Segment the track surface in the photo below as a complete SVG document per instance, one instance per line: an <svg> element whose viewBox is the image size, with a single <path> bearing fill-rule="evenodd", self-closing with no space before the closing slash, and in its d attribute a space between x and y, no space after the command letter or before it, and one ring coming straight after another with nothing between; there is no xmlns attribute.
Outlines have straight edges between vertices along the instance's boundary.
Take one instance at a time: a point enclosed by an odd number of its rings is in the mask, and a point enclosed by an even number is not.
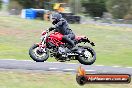
<svg viewBox="0 0 132 88"><path fill-rule="evenodd" d="M36 62L28 60L0 60L0 69L8 69L13 70L11 69L20 70L28 70L37 71L35 70L42 71L55 71L70 72L76 72L78 67L81 66L87 71L85 72L92 73L116 73L131 74L132 76L132 67L126 67L112 66L114 67L99 65L96 66L92 65L85 65L73 63L53 62Z"/></svg>

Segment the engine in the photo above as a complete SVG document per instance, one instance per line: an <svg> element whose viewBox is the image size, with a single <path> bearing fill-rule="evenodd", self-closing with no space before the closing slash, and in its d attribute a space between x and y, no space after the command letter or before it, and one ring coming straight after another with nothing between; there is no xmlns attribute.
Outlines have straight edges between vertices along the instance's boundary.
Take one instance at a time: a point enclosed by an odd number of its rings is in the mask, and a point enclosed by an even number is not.
<svg viewBox="0 0 132 88"><path fill-rule="evenodd" d="M63 47L59 47L58 49L58 53L61 54L66 54L66 48Z"/></svg>
<svg viewBox="0 0 132 88"><path fill-rule="evenodd" d="M58 53L59 59L64 60L67 58L67 54L68 48L66 48L63 46L58 48Z"/></svg>

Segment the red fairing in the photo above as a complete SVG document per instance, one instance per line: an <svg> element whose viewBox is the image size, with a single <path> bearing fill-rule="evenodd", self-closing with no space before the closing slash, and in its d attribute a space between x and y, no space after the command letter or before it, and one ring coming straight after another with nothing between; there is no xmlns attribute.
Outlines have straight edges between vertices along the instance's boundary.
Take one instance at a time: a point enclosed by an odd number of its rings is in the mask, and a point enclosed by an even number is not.
<svg viewBox="0 0 132 88"><path fill-rule="evenodd" d="M63 36L63 35L58 32L53 32L55 33L50 34L50 38L54 38L61 41Z"/></svg>
<svg viewBox="0 0 132 88"><path fill-rule="evenodd" d="M55 33L50 34L49 39L48 37L47 42L50 42L57 46L58 46L65 43L61 42L63 35L57 32L53 32Z"/></svg>

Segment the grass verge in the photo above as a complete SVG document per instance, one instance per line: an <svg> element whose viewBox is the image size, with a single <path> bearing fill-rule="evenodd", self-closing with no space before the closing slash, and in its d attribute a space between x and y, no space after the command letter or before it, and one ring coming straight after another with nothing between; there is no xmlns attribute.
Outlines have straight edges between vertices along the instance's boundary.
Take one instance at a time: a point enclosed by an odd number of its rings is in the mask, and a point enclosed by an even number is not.
<svg viewBox="0 0 132 88"><path fill-rule="evenodd" d="M85 35L91 39L96 45L94 48L97 54L97 59L95 63L95 64L110 65L130 66L132 66L132 40L132 28L120 27L104 26L87 24L71 24L70 26L77 35ZM33 44L40 41L40 35L43 30L50 27L51 25L51 23L49 22L37 20L28 20L22 19L18 17L0 17L0 58L2 59L6 59L31 60L31 59L28 54L28 50L32 44ZM56 61L53 59L49 59L49 61Z"/></svg>
<svg viewBox="0 0 132 88"><path fill-rule="evenodd" d="M128 84L87 84L83 86L78 85L76 82L75 78L75 74L67 73L60 73L54 72L56 73L52 72L53 73L49 72L40 72L42 73L34 72L19 72L5 71L1 71L0 74L0 88L19 88L17 87L22 88L130 88L132 87L132 83Z"/></svg>

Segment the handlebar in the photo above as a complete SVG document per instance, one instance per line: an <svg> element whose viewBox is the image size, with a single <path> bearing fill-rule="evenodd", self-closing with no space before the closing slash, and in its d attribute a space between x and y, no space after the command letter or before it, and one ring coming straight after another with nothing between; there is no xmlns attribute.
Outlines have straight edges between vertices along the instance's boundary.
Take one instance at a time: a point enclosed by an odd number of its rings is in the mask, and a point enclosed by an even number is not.
<svg viewBox="0 0 132 88"><path fill-rule="evenodd" d="M49 32L49 29L46 29L46 31L43 31L41 35L44 35Z"/></svg>
<svg viewBox="0 0 132 88"><path fill-rule="evenodd" d="M42 34L42 35L46 35L45 34L50 32L49 28L47 29L45 30L47 31L43 31Z"/></svg>

